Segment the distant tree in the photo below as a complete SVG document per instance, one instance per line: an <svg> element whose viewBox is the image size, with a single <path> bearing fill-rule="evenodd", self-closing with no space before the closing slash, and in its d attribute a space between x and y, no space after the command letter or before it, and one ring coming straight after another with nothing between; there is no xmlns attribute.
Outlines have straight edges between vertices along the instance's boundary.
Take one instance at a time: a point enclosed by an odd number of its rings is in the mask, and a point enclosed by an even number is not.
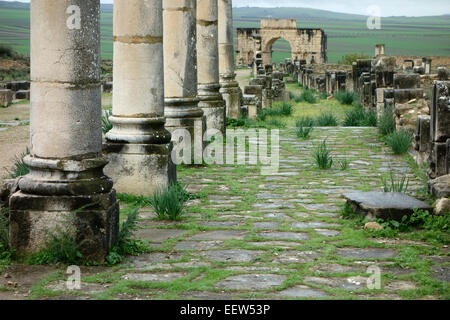
<svg viewBox="0 0 450 320"><path fill-rule="evenodd" d="M363 53L357 54L359 53L349 53L351 54L344 55L340 61L337 63L347 65L352 65L352 63L357 61L359 59L369 59L371 58L367 55Z"/></svg>

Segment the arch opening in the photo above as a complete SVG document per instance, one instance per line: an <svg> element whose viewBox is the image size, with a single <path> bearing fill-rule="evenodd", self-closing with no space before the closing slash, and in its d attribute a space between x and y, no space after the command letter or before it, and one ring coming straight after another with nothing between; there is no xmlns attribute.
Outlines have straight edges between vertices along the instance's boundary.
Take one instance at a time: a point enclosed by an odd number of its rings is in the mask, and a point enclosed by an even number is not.
<svg viewBox="0 0 450 320"><path fill-rule="evenodd" d="M264 52L266 56L266 61L270 61L272 63L277 63L284 62L288 58L292 59L292 48L291 44L287 40L282 37L278 37L270 40L267 44L265 48Z"/></svg>

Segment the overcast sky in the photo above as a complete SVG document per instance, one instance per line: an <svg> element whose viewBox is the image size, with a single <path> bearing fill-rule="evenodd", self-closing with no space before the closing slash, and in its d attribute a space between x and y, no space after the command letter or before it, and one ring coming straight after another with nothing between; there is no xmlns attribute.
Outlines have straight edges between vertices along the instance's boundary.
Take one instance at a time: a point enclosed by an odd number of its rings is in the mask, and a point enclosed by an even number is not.
<svg viewBox="0 0 450 320"><path fill-rule="evenodd" d="M377 5L381 10L381 16L422 16L450 14L450 1L448 0L380 0L332 0L233 0L233 6L236 7L248 6L252 7L306 7L346 13L351 13L367 15L367 10L370 5ZM113 3L113 0L101 0L102 3ZM29 0L21 0L21 2L29 2Z"/></svg>

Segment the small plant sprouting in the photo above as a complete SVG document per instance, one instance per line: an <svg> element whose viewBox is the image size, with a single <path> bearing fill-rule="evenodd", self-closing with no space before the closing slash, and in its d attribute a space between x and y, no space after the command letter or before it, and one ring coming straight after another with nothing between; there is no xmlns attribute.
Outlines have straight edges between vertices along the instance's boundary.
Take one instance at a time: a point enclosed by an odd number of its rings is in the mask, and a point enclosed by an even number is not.
<svg viewBox="0 0 450 320"><path fill-rule="evenodd" d="M333 166L333 158L331 153L328 149L326 144L326 140L325 140L319 144L313 151L313 159L317 167L324 170L329 169Z"/></svg>
<svg viewBox="0 0 450 320"><path fill-rule="evenodd" d="M109 118L112 114L113 113L109 110L105 110L104 113L104 115L102 117L102 128L103 134L105 134L109 132L113 127L112 123L110 122Z"/></svg>
<svg viewBox="0 0 450 320"><path fill-rule="evenodd" d="M157 215L158 219L163 220L181 220L185 204L189 196L185 188L178 184L171 184L167 189L163 190L157 190L154 194L150 199L150 203Z"/></svg>
<svg viewBox="0 0 450 320"><path fill-rule="evenodd" d="M387 145L391 147L393 153L399 155L407 153L411 144L413 140L413 136L407 131L403 129L402 130L395 132L393 132L386 137L386 141Z"/></svg>
<svg viewBox="0 0 450 320"><path fill-rule="evenodd" d="M340 169L344 171L348 169L349 163L350 162L346 159L341 159L343 160L338 160L338 162Z"/></svg>
<svg viewBox="0 0 450 320"><path fill-rule="evenodd" d="M296 134L298 138L304 139L308 139L313 130L313 127L305 127L301 126L296 128Z"/></svg>
<svg viewBox="0 0 450 320"><path fill-rule="evenodd" d="M383 186L384 193L385 192L393 192L406 193L408 188L409 183L409 179L405 176L402 176L397 182L393 172L391 171L389 181L386 177L382 176L381 179Z"/></svg>
<svg viewBox="0 0 450 320"><path fill-rule="evenodd" d="M7 171L9 174L10 178L14 179L23 176L27 175L30 171L30 169L28 165L24 163L24 162L23 158L28 155L30 154L30 152L28 148L27 148L25 152L21 154L14 157L14 165L12 169L8 169Z"/></svg>

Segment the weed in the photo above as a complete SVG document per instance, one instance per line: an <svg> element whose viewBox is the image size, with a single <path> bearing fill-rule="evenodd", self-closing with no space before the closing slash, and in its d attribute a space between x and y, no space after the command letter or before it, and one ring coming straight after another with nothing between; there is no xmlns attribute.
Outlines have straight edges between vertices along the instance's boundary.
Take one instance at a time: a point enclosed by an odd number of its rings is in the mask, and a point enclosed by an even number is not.
<svg viewBox="0 0 450 320"><path fill-rule="evenodd" d="M317 146L313 151L313 158L315 163L318 168L323 169L329 169L332 167L333 163L333 158L331 153L328 149L326 144L326 140L325 140Z"/></svg>
<svg viewBox="0 0 450 320"><path fill-rule="evenodd" d="M344 171L348 169L349 163L350 162L346 159L342 159L344 160L338 160L338 162L340 169Z"/></svg>
<svg viewBox="0 0 450 320"><path fill-rule="evenodd" d="M150 199L150 203L157 215L158 219L162 220L166 219L173 220L180 220L182 216L186 200L186 194L187 192L184 187L180 187L176 185L171 185L165 190L157 190L154 194Z"/></svg>
<svg viewBox="0 0 450 320"><path fill-rule="evenodd" d="M408 178L406 176L402 176L397 182L395 178L395 177L392 171L390 173L390 182L386 177L382 176L381 179L383 186L383 191L386 192L393 192L406 193L408 188L409 182Z"/></svg>
<svg viewBox="0 0 450 320"><path fill-rule="evenodd" d="M394 119L392 107L387 107L382 113L379 119L378 120L378 125L377 123L379 133L385 136L395 132L396 125L395 123L395 119Z"/></svg>
<svg viewBox="0 0 450 320"><path fill-rule="evenodd" d="M10 178L14 179L23 176L27 175L30 171L30 169L28 165L24 163L24 157L30 154L30 152L28 148L27 148L25 152L19 155L14 157L13 162L14 160L14 167L11 169L6 169L9 174Z"/></svg>
<svg viewBox="0 0 450 320"><path fill-rule="evenodd" d="M304 139L308 139L313 130L313 127L305 127L301 126L301 127L296 128L296 134L298 138Z"/></svg>
<svg viewBox="0 0 450 320"><path fill-rule="evenodd" d="M300 96L302 101L312 104L315 104L317 102L316 99L315 95L314 95L313 91L309 90L305 90Z"/></svg>
<svg viewBox="0 0 450 320"><path fill-rule="evenodd" d="M377 119L376 112L371 110L365 111L363 107L358 106L348 110L345 113L345 117L343 123L344 126L348 127L371 126L377 126Z"/></svg>
<svg viewBox="0 0 450 320"><path fill-rule="evenodd" d="M138 255L142 253L148 252L148 246L141 240L137 239L133 239L134 233L137 228L138 216L138 208L129 213L127 218L120 227L120 229L116 244L110 251L106 259L106 265L114 265L123 261L125 255Z"/></svg>
<svg viewBox="0 0 450 320"><path fill-rule="evenodd" d="M345 91L338 91L334 96L341 104L346 105L352 105L354 102L356 98L355 94L353 92Z"/></svg>
<svg viewBox="0 0 450 320"><path fill-rule="evenodd" d="M314 119L312 117L306 116L304 116L296 120L296 127L300 128L301 127L310 127L314 126Z"/></svg>
<svg viewBox="0 0 450 320"><path fill-rule="evenodd" d="M388 146L390 146L394 154L398 154L398 155L407 153L411 144L413 140L413 136L407 131L403 129L401 131L395 132L390 133L386 138L386 142Z"/></svg>
<svg viewBox="0 0 450 320"><path fill-rule="evenodd" d="M105 109L104 114L102 117L102 128L103 134L105 134L109 132L113 127L112 123L110 122L109 118L112 114L111 110L106 110Z"/></svg>
<svg viewBox="0 0 450 320"><path fill-rule="evenodd" d="M314 121L316 126L325 127L332 126L336 126L338 125L338 121L336 117L333 113L327 112L318 116Z"/></svg>

